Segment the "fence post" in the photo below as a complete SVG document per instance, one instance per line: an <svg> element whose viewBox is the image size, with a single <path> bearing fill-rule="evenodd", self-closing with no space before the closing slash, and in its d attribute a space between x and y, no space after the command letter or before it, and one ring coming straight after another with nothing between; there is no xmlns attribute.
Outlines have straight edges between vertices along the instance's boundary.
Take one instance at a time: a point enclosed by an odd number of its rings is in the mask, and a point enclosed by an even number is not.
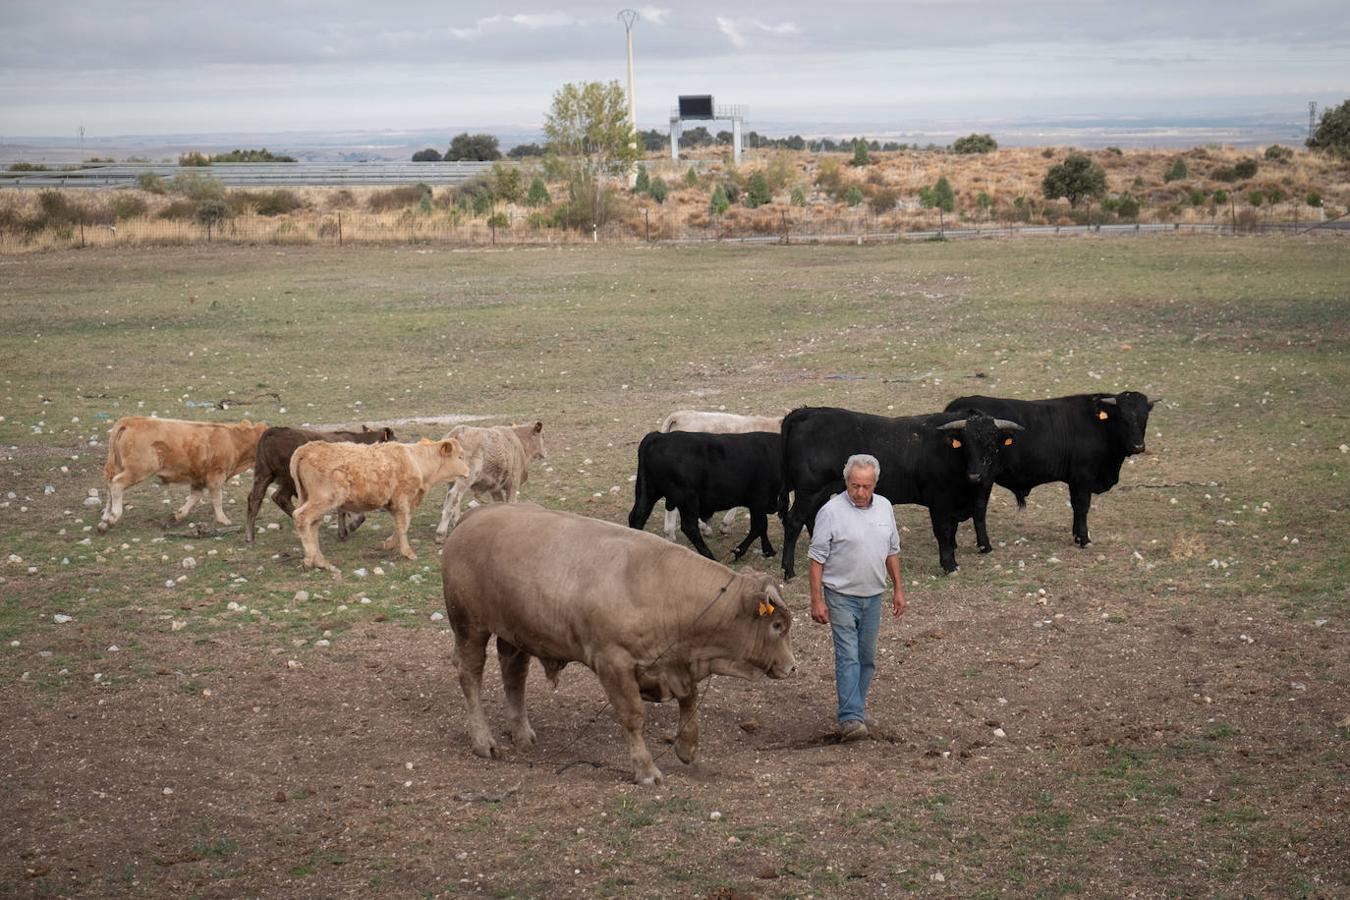
<svg viewBox="0 0 1350 900"><path fill-rule="evenodd" d="M781 211L783 231L783 241L784 245L790 244L790 239L787 219L785 210Z"/></svg>
<svg viewBox="0 0 1350 900"><path fill-rule="evenodd" d="M644 206L643 213L644 211L645 242L650 242L650 231L649 210Z"/></svg>
<svg viewBox="0 0 1350 900"><path fill-rule="evenodd" d="M83 216L81 216L80 221L80 231L81 247L82 249L86 247L84 228Z"/></svg>
<svg viewBox="0 0 1350 900"><path fill-rule="evenodd" d="M337 216L338 236L338 243L341 248L343 244L342 213L339 211Z"/></svg>

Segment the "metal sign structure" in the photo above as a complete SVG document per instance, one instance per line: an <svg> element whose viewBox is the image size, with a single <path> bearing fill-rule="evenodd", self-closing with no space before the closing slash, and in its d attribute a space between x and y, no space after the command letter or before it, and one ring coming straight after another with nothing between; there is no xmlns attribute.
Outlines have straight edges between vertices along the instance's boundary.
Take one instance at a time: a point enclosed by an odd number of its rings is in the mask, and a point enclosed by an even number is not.
<svg viewBox="0 0 1350 900"><path fill-rule="evenodd" d="M733 147L733 159L736 164L740 163L741 155L743 123L747 113L747 107L740 105L719 106L714 103L712 95L681 95L678 99L678 105L670 110L670 135L671 157L673 161L679 161L679 141L683 131L683 121L730 121L732 125Z"/></svg>

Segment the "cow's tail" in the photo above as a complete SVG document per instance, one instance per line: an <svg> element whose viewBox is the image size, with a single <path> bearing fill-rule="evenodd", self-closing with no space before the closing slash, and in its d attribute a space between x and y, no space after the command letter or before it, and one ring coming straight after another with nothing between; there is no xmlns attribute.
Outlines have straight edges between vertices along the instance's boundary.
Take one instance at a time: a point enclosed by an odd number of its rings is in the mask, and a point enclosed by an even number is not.
<svg viewBox="0 0 1350 900"><path fill-rule="evenodd" d="M791 433L798 419L795 414L798 410L793 410L784 417L780 426L781 440L781 479L778 500L778 515L785 526L788 519L790 505L791 481L791 473L789 467L788 450L791 439Z"/></svg>
<svg viewBox="0 0 1350 900"><path fill-rule="evenodd" d="M640 512L648 510L650 505L654 505L655 501L648 501L648 467L644 461L651 443L657 433L649 433L640 442L637 455L637 472L635 477L634 500L634 505L629 517L629 527L639 528L645 525L645 519ZM644 519L641 523L636 524L639 518Z"/></svg>
<svg viewBox="0 0 1350 900"><path fill-rule="evenodd" d="M295 486L296 498L294 508L298 509L307 502L308 494L301 474L302 468L302 455L299 448L292 454L289 465L289 470L292 482Z"/></svg>
<svg viewBox="0 0 1350 900"><path fill-rule="evenodd" d="M662 433L666 433L674 430L676 422L677 413L672 413L663 420L658 430Z"/></svg>
<svg viewBox="0 0 1350 900"><path fill-rule="evenodd" d="M120 446L121 438L127 427L121 422L117 422L110 434L108 446L108 454L104 469L105 479L110 482L122 469L122 460Z"/></svg>

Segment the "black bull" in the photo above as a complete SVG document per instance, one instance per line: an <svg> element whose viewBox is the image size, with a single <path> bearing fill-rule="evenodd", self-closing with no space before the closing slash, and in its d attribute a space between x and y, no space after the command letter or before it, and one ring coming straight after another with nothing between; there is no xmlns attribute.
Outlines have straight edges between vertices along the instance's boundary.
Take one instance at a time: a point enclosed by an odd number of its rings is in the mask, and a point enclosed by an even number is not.
<svg viewBox="0 0 1350 900"><path fill-rule="evenodd" d="M1060 481L1067 483L1073 514L1073 537L1081 548L1091 543L1087 523L1092 494L1108 492L1116 483L1125 457L1145 452L1148 416L1156 401L1134 390L1115 394L1097 393L1031 401L974 396L958 398L946 406L950 414L968 414L971 410L1013 419L1027 427L1026 436L1006 451L993 481L1013 492L1019 507L1025 507L1026 496L1037 485ZM983 534L990 484L979 503L975 519L977 535Z"/></svg>
<svg viewBox="0 0 1350 900"><path fill-rule="evenodd" d="M987 497L1001 450L1022 429L1019 424L977 412L968 415L947 413L891 418L832 408L805 408L796 409L782 421L783 485L778 506L784 529L783 571L786 578L794 577L796 540L804 526L812 530L818 509L834 494L844 490L843 467L850 456L864 453L877 458L881 469L876 491L893 503L915 503L928 508L943 571L956 571L955 541L958 522L974 517L980 497ZM989 545L981 522L979 538L983 550ZM794 495L789 508L788 493Z"/></svg>

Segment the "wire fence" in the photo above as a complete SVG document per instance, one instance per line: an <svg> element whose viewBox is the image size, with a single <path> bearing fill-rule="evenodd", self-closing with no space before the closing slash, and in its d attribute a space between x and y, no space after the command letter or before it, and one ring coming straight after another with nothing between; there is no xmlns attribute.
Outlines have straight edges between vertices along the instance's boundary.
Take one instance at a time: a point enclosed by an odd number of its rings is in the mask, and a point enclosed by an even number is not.
<svg viewBox="0 0 1350 900"><path fill-rule="evenodd" d="M862 213L839 216L783 212L751 218L711 217L693 220L675 213L664 214L643 210L589 231L548 225L536 216L467 217L406 212L397 215L340 211L272 216L241 215L214 222L156 218L131 218L112 223L66 222L37 229L0 229L0 254L93 247L127 247L211 244L355 246L359 245L522 246L573 245L587 243L652 243L675 244L720 243L792 244L797 243L878 243L923 240L952 240L1044 235L1196 233L1301 233L1317 229L1350 231L1350 222L1343 218L1322 222L1226 220L1130 223L1042 224L958 222L954 226L917 218L904 222Z"/></svg>

